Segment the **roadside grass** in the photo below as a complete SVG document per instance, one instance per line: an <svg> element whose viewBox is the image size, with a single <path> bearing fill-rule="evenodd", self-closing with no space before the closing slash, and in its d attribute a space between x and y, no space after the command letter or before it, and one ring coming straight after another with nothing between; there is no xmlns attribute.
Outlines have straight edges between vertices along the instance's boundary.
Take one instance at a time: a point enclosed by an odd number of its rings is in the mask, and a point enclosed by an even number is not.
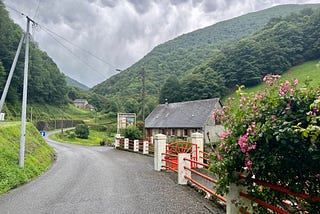
<svg viewBox="0 0 320 214"><path fill-rule="evenodd" d="M25 164L23 169L19 167L20 134L20 129L21 123L17 122L5 124L0 124L0 190L0 194L7 192L9 190L29 181L36 177L40 175L50 167L53 161L55 156L55 152L45 141L40 135L38 130L30 123L27 123L26 129L25 148Z"/></svg>
<svg viewBox="0 0 320 214"><path fill-rule="evenodd" d="M104 130L103 132L94 130L90 130L88 139L83 139L75 137L74 130L67 130L62 134L61 132L53 134L51 136L52 139L57 141L66 143L82 145L89 146L99 146L101 141L103 141L107 144L109 144L112 142L114 142L114 138L112 137L108 137L106 132Z"/></svg>
<svg viewBox="0 0 320 214"><path fill-rule="evenodd" d="M310 84L311 86L315 86L320 84L320 64L319 60L313 60L315 61L310 61L297 66L293 67L281 75L281 80L291 79L295 78L299 80L299 82L298 86L302 87L307 79L311 80ZM260 91L264 91L265 87L266 89L266 85L264 82L254 87L243 88L242 92L248 94L255 94ZM226 99L231 97L236 98L237 96L236 92L233 92L233 93L223 98L222 102L225 103Z"/></svg>

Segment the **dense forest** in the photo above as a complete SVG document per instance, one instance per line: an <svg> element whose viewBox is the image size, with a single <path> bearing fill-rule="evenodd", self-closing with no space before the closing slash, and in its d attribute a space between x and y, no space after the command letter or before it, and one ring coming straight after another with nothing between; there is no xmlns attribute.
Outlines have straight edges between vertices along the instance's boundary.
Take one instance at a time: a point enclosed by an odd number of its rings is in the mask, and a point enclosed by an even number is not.
<svg viewBox="0 0 320 214"><path fill-rule="evenodd" d="M40 50L35 42L31 42L30 47L29 63L28 90L28 103L49 104L54 105L61 104L67 91L67 87L64 74L61 73L52 59L44 52ZM2 2L0 2L0 89L3 90L9 72L21 37L23 33L22 29L10 19L6 10ZM7 104L14 106L21 102L24 64L24 46L21 51L15 71L9 90L7 98Z"/></svg>
<svg viewBox="0 0 320 214"><path fill-rule="evenodd" d="M197 99L202 99L216 97L222 97L235 89L237 85L253 86L259 84L264 76L269 73L280 74L287 70L291 67L310 60L315 60L320 58L320 10L305 9L298 14L293 14L283 18L276 18L271 20L264 29L257 32L253 35L243 39L236 44L222 49L219 53L203 64L193 69L190 73L183 77L181 81L177 83L182 87L176 88L170 92L170 82L173 80L167 80L165 92L161 91L160 96L160 102L163 102L165 97L171 101L182 101Z"/></svg>
<svg viewBox="0 0 320 214"><path fill-rule="evenodd" d="M113 76L104 82L94 87L93 91L101 95L114 96L136 96L140 93L141 87L141 75L142 67L144 67L146 82L145 87L148 95L158 96L160 92L160 88L168 77L175 76L180 80L195 67L201 65L219 53L222 48L237 43L240 39L253 34L255 32L264 28L271 19L277 20L277 17L288 15L293 12L297 12L306 8L316 8L320 6L318 3L317 5L283 5L257 12L244 15L230 20L224 21L202 29L183 35L156 47L142 59L126 70L118 74ZM208 89L215 88L214 83L205 83L205 80L203 84L207 85ZM213 91L207 96L215 96L220 94ZM222 86L221 91L225 91L220 81L218 86ZM214 76L217 74L213 74L208 70L208 75ZM202 76L193 76L197 78L201 80ZM185 78L193 78L187 75ZM207 84L213 84L210 86Z"/></svg>

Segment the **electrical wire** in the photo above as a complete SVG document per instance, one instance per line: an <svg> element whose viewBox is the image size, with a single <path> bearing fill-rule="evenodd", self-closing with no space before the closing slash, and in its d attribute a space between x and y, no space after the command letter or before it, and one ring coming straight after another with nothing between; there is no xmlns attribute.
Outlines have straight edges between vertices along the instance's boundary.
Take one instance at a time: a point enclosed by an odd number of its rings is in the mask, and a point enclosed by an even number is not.
<svg viewBox="0 0 320 214"><path fill-rule="evenodd" d="M116 71L120 71L117 67L97 56L91 52L77 45L65 38L49 29L42 25L41 25L33 20L32 21L34 26L40 27L44 32L45 32L54 40L66 50L70 53L80 61L92 70L98 73L104 78L107 75L99 71L92 66L81 58L81 57L76 54L69 48L55 37L58 37L68 43L82 51L98 60L103 63L114 68L115 68ZM25 17L29 17L27 15L11 6L6 4L6 7L21 15ZM40 4L40 0L39 0L37 9L35 15L38 13L38 9Z"/></svg>
<svg viewBox="0 0 320 214"><path fill-rule="evenodd" d="M100 77L105 77L105 74L104 74L96 69L86 62L80 57L73 52L72 50L62 43L50 33L46 31L44 32L47 32L50 37L51 37L59 44L70 53L75 57L81 62L88 67L94 71L100 74L102 76Z"/></svg>
<svg viewBox="0 0 320 214"><path fill-rule="evenodd" d="M36 18L38 14L41 1L42 0L38 0L38 4L33 18L34 20Z"/></svg>
<svg viewBox="0 0 320 214"><path fill-rule="evenodd" d="M41 25L38 25L42 28L60 38L66 42L79 49L91 56L95 58L101 62L105 64L114 68L118 68L117 67L113 65L108 62L107 62L101 58L95 55L91 52L77 45L66 39L60 35Z"/></svg>

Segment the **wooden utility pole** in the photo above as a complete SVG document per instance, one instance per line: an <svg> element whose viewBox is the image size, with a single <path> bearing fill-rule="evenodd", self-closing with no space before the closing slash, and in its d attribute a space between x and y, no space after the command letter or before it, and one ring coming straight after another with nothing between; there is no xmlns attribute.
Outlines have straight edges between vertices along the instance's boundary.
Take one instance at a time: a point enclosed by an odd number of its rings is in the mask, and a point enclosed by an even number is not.
<svg viewBox="0 0 320 214"><path fill-rule="evenodd" d="M145 70L143 66L142 68L141 79L142 83L141 96L141 104L142 104L141 108L142 114L142 119L144 123L145 117Z"/></svg>
<svg viewBox="0 0 320 214"><path fill-rule="evenodd" d="M142 114L143 130L143 139L145 139L144 127L145 119L145 71L144 66L142 67L141 78L142 85L141 92L141 110Z"/></svg>

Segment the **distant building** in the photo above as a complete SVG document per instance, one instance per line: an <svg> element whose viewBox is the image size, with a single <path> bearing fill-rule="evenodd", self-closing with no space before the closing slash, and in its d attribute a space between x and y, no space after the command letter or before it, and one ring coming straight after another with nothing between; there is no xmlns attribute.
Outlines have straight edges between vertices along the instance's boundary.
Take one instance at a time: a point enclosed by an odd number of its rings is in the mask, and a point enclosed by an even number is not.
<svg viewBox="0 0 320 214"><path fill-rule="evenodd" d="M82 109L94 110L94 107L88 103L89 102L85 99L77 99L73 101L73 103L77 108Z"/></svg>
<svg viewBox="0 0 320 214"><path fill-rule="evenodd" d="M219 122L214 120L212 114L214 110L222 108L222 105L219 98L213 98L215 99L210 99L193 101L163 104L158 105L148 116L145 121L145 133L146 139L150 140L154 135L159 134L164 134L169 136L186 137L191 137L191 134L195 132L199 132L204 134L205 142L213 142L218 140L218 136L223 132L223 126Z"/></svg>

